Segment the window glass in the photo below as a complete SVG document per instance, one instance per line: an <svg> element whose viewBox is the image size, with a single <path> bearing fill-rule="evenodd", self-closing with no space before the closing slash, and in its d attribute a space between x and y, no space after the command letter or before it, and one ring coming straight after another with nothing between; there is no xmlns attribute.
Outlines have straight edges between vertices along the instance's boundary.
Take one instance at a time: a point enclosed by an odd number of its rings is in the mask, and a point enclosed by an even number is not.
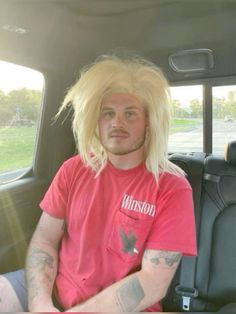
<svg viewBox="0 0 236 314"><path fill-rule="evenodd" d="M171 87L171 93L172 115L170 132L169 143L169 152L196 152L203 151L203 89L201 84L196 86L189 86Z"/></svg>
<svg viewBox="0 0 236 314"><path fill-rule="evenodd" d="M223 155L225 145L232 140L236 140L236 86L223 86L213 87L213 153Z"/></svg>
<svg viewBox="0 0 236 314"><path fill-rule="evenodd" d="M42 98L42 93L44 85L44 79L42 74L37 71L21 66L6 62L0 60L0 183L5 183L18 177L30 168L32 164L35 143L38 117Z"/></svg>

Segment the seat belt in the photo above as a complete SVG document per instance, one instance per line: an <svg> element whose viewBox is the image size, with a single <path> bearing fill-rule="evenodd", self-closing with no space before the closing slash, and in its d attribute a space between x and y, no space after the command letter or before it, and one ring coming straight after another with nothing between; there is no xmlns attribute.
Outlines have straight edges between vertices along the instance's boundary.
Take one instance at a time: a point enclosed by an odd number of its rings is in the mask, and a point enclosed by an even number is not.
<svg viewBox="0 0 236 314"><path fill-rule="evenodd" d="M193 298L197 298L198 294L198 291L195 287L195 276L197 257L195 256L183 256L181 261L180 278L180 283L175 287L175 291L177 295L181 296L182 302L182 311L190 311L191 299ZM197 239L198 239L199 230L200 226L201 206L201 196L202 188L203 174L204 162L206 155L205 153L194 153L193 158L190 165L190 171L187 178L192 186L195 218Z"/></svg>

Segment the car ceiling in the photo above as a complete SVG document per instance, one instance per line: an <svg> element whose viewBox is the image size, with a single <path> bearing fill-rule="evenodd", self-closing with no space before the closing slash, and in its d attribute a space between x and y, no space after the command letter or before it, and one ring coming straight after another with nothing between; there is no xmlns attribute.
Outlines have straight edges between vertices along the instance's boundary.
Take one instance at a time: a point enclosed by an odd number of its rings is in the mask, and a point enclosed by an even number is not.
<svg viewBox="0 0 236 314"><path fill-rule="evenodd" d="M26 65L37 69L45 73L53 72L61 74L65 73L75 75L81 67L95 59L99 55L116 51L126 51L139 54L151 60L163 69L169 80L175 82L189 79L230 76L236 76L236 42L235 38L236 20L236 1L231 0L0 0L0 59ZM177 73L169 66L168 57L172 54L181 50L204 48L213 50L214 67L208 70L191 73ZM17 29L25 29L27 33L19 34L10 29L15 27Z"/></svg>

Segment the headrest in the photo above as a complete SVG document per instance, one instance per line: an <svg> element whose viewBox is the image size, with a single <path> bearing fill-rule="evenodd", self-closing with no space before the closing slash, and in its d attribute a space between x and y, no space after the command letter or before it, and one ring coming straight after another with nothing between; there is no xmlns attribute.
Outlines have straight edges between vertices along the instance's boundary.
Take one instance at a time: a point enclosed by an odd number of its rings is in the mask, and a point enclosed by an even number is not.
<svg viewBox="0 0 236 314"><path fill-rule="evenodd" d="M229 143L228 144L226 147L225 152L225 160L230 164L234 166L236 166L236 141L233 141Z"/></svg>

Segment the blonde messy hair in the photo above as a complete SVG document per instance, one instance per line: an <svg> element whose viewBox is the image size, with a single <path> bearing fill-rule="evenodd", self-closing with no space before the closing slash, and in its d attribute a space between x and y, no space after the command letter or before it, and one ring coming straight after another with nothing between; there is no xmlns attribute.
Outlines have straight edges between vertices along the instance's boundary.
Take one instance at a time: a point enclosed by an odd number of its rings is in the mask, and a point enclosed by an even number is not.
<svg viewBox="0 0 236 314"><path fill-rule="evenodd" d="M75 85L70 88L59 111L59 115L68 105L72 105L74 109L73 130L76 142L81 157L86 165L90 166L97 174L105 166L108 158L107 154L100 141L98 131L98 122L102 99L107 93L120 92L128 93L134 95L143 103L148 114L149 126L149 130L145 141L146 167L157 179L159 174L163 172L168 172L176 174L182 174L181 170L169 161L167 152L169 131L170 116L169 93L169 87L167 81L159 68L152 63L139 57L127 57L123 58L112 55L105 55L96 60L92 65L83 69L79 79Z"/></svg>

